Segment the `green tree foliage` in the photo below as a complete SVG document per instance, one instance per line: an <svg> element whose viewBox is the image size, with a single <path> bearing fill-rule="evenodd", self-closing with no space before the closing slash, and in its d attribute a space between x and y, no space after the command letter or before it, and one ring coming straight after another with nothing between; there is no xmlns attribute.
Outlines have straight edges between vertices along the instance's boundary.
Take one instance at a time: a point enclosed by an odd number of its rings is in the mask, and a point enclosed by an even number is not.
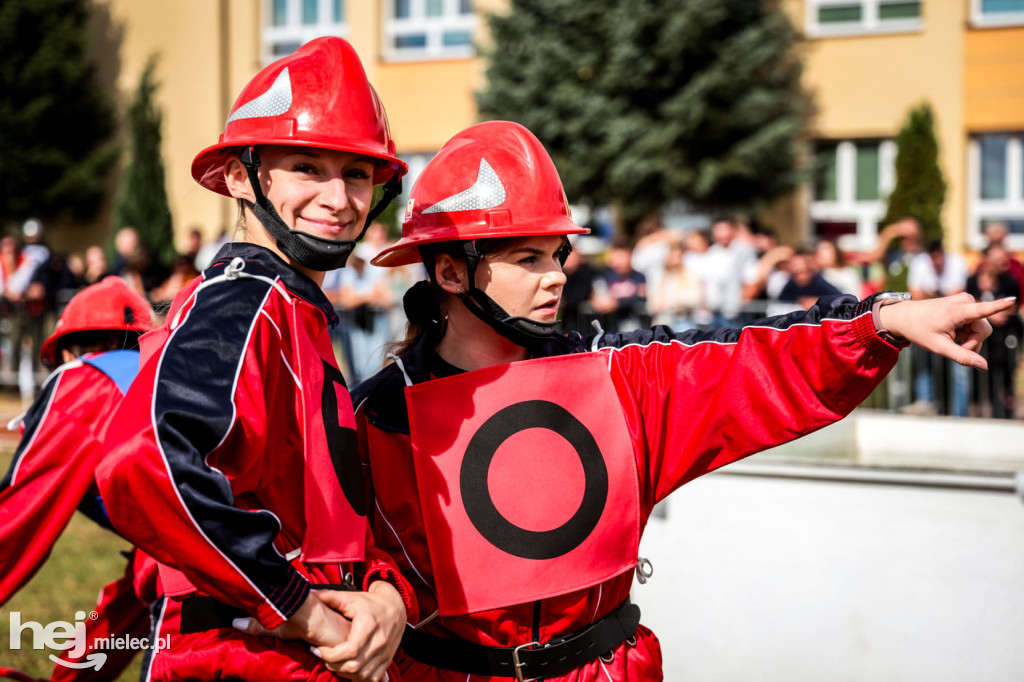
<svg viewBox="0 0 1024 682"><path fill-rule="evenodd" d="M109 97L99 89L94 66L86 60L88 0L3 0L0 4L0 174L0 222L19 222L30 215L46 219L89 219L95 215L103 199L107 174L120 153L111 139L117 125Z"/></svg>
<svg viewBox="0 0 1024 682"><path fill-rule="evenodd" d="M799 36L775 0L688 0L682 3L659 0L512 0L509 13L489 17L494 44L488 51L487 86L476 96L482 117L514 120L531 129L551 152L571 201L593 204L618 203L627 226L670 200L684 199L707 209L752 208L794 189L803 179L801 137L813 107L799 83L802 67L793 50Z"/></svg>
<svg viewBox="0 0 1024 682"><path fill-rule="evenodd" d="M129 142L129 161L122 176L115 203L114 223L115 231L125 226L134 227L144 245L164 263L170 263L175 255L172 221L165 185L165 172L161 154L162 126L162 115L155 102L154 96L158 87L154 77L156 60L151 57L141 77L139 85L127 111Z"/></svg>
<svg viewBox="0 0 1024 682"><path fill-rule="evenodd" d="M889 198L884 224L889 224L908 216L916 218L921 228L925 241L941 239L943 235L941 213L947 187L938 162L939 149L934 127L934 114L929 104L925 103L911 110L906 121L896 138L897 150L895 164L895 186Z"/></svg>

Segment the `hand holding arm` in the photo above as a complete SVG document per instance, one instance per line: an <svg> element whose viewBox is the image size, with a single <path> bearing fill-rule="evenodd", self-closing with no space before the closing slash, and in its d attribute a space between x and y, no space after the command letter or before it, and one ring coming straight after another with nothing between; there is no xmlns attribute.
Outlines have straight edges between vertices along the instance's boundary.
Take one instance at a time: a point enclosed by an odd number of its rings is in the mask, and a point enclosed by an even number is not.
<svg viewBox="0 0 1024 682"><path fill-rule="evenodd" d="M986 318L1013 306L1016 299L1010 298L989 302L977 303L969 294L962 293L951 296L919 301L909 301L879 308L879 321L882 327L892 334L963 365L987 369L987 362L977 353L984 339L991 334L992 328Z"/></svg>
<svg viewBox="0 0 1024 682"><path fill-rule="evenodd" d="M331 671L347 679L376 682L383 679L385 672L400 644L406 623L406 606L398 590L387 581L376 581L371 584L367 592L322 591L317 594L324 603L351 621L351 628L347 640L333 646L319 646L319 653Z"/></svg>
<svg viewBox="0 0 1024 682"><path fill-rule="evenodd" d="M339 676L353 680L379 682L382 678L400 644L406 621L406 606L398 590L386 581L375 581L366 593L330 590L312 591L302 606L285 624L268 631L252 618L237 619L234 624L237 629L252 635L276 637L282 639L301 639L313 645L315 654L323 660L327 668Z"/></svg>
<svg viewBox="0 0 1024 682"><path fill-rule="evenodd" d="M256 636L271 636L283 640L302 639L316 646L330 646L345 641L349 634L351 623L317 597L317 591L310 592L301 606L286 622L275 628L267 630L254 618L237 618L233 624L236 629Z"/></svg>

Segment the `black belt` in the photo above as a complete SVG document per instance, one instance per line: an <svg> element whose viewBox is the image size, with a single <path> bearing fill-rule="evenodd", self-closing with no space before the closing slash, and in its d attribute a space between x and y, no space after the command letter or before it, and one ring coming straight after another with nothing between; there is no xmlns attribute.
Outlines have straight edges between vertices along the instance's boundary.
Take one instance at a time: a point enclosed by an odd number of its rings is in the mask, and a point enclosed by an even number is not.
<svg viewBox="0 0 1024 682"><path fill-rule="evenodd" d="M180 633L185 634L199 633L215 629L232 628L234 619L252 617L249 613L242 608L224 603L212 597L206 596L194 596L184 600L181 606ZM337 590L354 590L353 585L347 584L314 584L310 587L314 589Z"/></svg>
<svg viewBox="0 0 1024 682"><path fill-rule="evenodd" d="M604 618L578 632L540 644L534 642L515 647L489 647L476 644L460 638L443 638L418 630L410 632L403 644L403 652L417 661L439 668L470 674L510 677L521 681L563 675L611 651L634 635L640 620L640 608L628 601Z"/></svg>

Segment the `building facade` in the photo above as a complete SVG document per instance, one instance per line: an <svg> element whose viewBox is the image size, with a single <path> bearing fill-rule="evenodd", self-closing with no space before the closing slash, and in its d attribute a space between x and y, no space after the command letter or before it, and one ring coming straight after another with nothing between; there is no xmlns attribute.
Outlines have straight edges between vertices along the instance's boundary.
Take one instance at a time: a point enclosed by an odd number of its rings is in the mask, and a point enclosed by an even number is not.
<svg viewBox="0 0 1024 682"><path fill-rule="evenodd" d="M94 0L93 47L102 71L111 72L114 87L122 101L129 99L150 56L158 57L156 77L160 84L156 97L163 114L163 152L169 200L176 232L181 242L192 228L200 229L207 238L215 238L222 230L233 231L238 216L234 203L198 187L189 174L195 153L216 141L237 94L260 68L305 42L320 35L339 35L351 41L388 110L392 131L402 156L416 170L455 132L477 121L473 93L482 81L482 70L474 48L484 24L478 16L496 3L466 0L180 0L169 4L150 0ZM109 214L100 218L95 229L82 231L77 241L68 233L68 250L106 239Z"/></svg>
<svg viewBox="0 0 1024 682"><path fill-rule="evenodd" d="M804 0L788 3L792 18L804 33L805 83L815 95L818 112L812 131L816 159L824 172L800 195L795 212L805 217L807 237L839 233L851 248L869 248L874 242L894 179L895 137L911 108L926 101L934 108L941 169L948 185L943 217L948 249L971 250L984 246L983 229L988 222L1003 221L1012 229L1011 247L1024 250L1024 190L1022 132L1024 128L1024 0Z"/></svg>
<svg viewBox="0 0 1024 682"><path fill-rule="evenodd" d="M872 246L894 180L895 136L911 108L927 101L935 112L941 164L948 187L943 217L949 249L974 249L983 245L982 228L987 221L1001 220L1011 226L1013 249L1024 249L1024 0L783 0L783 5L807 38L800 49L805 63L805 83L815 96L817 111L811 132L816 163L823 169L815 182L777 204L766 216L787 242L806 241L822 235L839 235L847 248L860 249ZM388 111L399 154L411 164L412 178L448 137L478 120L473 93L483 85L484 66L473 45L486 40L486 13L505 9L508 0L179 0L173 3L132 0L95 0L95 50L105 68L115 73L117 91L126 99L133 92L148 58L157 55L158 100L164 115L164 153L169 199L178 236L198 227L210 239L236 222L235 204L198 187L188 173L194 153L217 140L235 96L259 68L316 36L329 34L345 36L357 50ZM85 238L98 241L106 237L99 226Z"/></svg>

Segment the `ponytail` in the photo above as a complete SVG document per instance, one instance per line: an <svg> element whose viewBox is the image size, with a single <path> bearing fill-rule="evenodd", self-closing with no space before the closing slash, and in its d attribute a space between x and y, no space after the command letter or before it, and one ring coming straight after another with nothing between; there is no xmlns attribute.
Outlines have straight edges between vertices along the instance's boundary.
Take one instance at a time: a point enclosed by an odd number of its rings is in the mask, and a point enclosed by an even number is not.
<svg viewBox="0 0 1024 682"><path fill-rule="evenodd" d="M392 362L390 355L400 356L414 346L427 334L434 336L438 342L444 335L447 318L447 302L442 289L434 282L432 276L431 281L422 280L413 285L403 296L403 306L407 321L405 338L385 345L384 352L387 362Z"/></svg>

